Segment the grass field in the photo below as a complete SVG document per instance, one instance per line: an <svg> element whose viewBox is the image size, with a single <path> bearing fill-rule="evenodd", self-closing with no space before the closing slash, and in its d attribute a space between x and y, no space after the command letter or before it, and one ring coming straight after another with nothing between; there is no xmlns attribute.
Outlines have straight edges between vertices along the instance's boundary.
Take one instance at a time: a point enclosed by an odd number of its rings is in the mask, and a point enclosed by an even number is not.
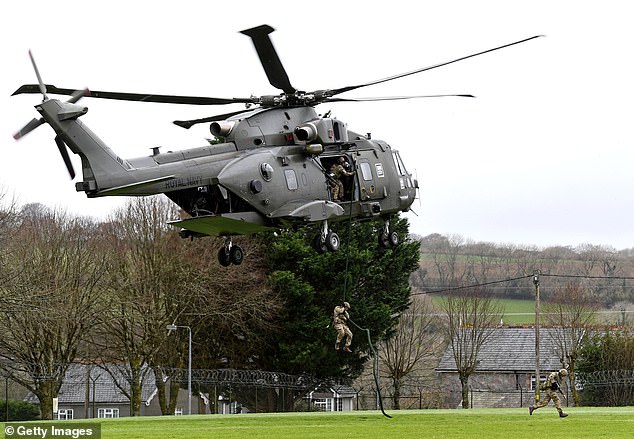
<svg viewBox="0 0 634 439"><path fill-rule="evenodd" d="M520 325L524 324L531 325L535 323L535 300L507 299L496 299L496 301L502 305L504 312L503 320L505 325ZM442 295L432 296L432 301L437 307L444 300Z"/></svg>
<svg viewBox="0 0 634 439"><path fill-rule="evenodd" d="M529 416L527 409L494 409L393 411L388 413L394 418L390 419L375 411L360 411L341 413L303 413L181 416L177 417L144 417L101 420L101 439L139 439L220 438L224 439L245 438L253 439L268 438L326 438L330 439L345 438L427 438L450 439L476 438L533 439L545 437L561 439L600 438L634 438L634 407L608 408L567 408L570 416L566 418L559 418L554 408L549 406ZM77 421L62 421L68 426Z"/></svg>

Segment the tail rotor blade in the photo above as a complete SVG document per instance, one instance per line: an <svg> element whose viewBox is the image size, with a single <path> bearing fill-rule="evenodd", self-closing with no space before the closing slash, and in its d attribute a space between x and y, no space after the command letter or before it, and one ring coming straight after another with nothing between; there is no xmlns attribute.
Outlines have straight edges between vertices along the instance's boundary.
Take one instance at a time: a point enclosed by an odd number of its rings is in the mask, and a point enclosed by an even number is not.
<svg viewBox="0 0 634 439"><path fill-rule="evenodd" d="M33 56L31 50L29 50L29 55L37 77L40 90L44 98L44 100L48 99L46 92L47 92L46 87L43 82Z"/></svg>
<svg viewBox="0 0 634 439"><path fill-rule="evenodd" d="M85 96L89 96L90 92L88 88L84 88L86 89L75 91L67 101L69 103L75 103L83 97Z"/></svg>
<svg viewBox="0 0 634 439"><path fill-rule="evenodd" d="M68 171L72 180L75 176L75 172L71 161L65 144L59 136L55 136L55 141L61 154Z"/></svg>
<svg viewBox="0 0 634 439"><path fill-rule="evenodd" d="M13 135L14 139L18 140L41 125L45 122L43 118L38 119L34 118L21 129Z"/></svg>

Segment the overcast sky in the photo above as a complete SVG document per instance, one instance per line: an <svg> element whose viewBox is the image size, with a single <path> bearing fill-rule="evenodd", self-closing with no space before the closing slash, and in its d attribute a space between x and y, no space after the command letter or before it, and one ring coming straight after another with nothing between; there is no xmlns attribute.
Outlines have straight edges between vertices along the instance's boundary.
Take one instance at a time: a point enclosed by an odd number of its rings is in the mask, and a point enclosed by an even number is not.
<svg viewBox="0 0 634 439"><path fill-rule="evenodd" d="M477 99L451 98L388 102L323 104L317 111L331 111L352 130L384 140L400 151L408 168L418 176L421 200L412 206L417 215L409 214L412 232L423 236L431 233L456 234L475 241L536 246L594 244L620 249L634 247L632 172L634 139L631 108L634 102L634 33L628 1L541 1L275 1L114 1L102 2L68 1L3 2L0 6L2 67L0 106L0 184L21 203L36 202L82 214L104 217L126 201L122 198L89 199L76 192L55 145L53 130L44 125L17 143L11 135L38 114L33 107L42 99L37 95L10 96L21 84L37 82L27 52L32 49L44 82L62 87L146 93L231 97L278 93L268 82L249 38L238 31L265 23L277 28L271 37L295 88L311 90L358 84L450 60L535 35L545 37L428 72L347 93L346 97L394 96L412 94L471 93ZM123 158L149 154L152 146L173 150L203 145L209 134L206 124L185 130L170 123L174 120L202 117L237 110L240 106L198 107L83 99L90 111L81 119ZM81 167L77 156L73 156L76 170Z"/></svg>

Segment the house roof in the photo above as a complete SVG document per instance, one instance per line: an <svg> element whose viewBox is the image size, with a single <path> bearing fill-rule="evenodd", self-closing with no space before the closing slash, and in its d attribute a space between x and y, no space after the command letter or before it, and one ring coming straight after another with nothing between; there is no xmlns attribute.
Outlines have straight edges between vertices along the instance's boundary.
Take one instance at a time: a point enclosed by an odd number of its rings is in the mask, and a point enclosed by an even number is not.
<svg viewBox="0 0 634 439"><path fill-rule="evenodd" d="M129 392L129 386L120 369L113 365L105 365L108 371L95 365L77 364L71 364L68 369L58 395L60 404L82 403L86 400L87 390L89 391L89 402L102 403L122 404L129 403L129 399L124 394L117 384ZM156 388L153 370L148 370L142 388L141 401L144 402L153 397ZM36 402L38 398L30 392L26 399Z"/></svg>
<svg viewBox="0 0 634 439"><path fill-rule="evenodd" d="M337 397L349 397L356 396L358 392L355 388L347 385L338 385L340 384L330 385L322 384L308 393L313 396L317 394L326 394L337 395Z"/></svg>
<svg viewBox="0 0 634 439"><path fill-rule="evenodd" d="M491 336L483 345L479 353L477 371L482 372L531 372L535 370L535 328L496 328ZM559 359L559 349L556 343L555 331L562 331L555 328L540 328L540 371L553 371L562 368ZM439 372L456 372L456 365L452 352L451 345L449 345L436 369Z"/></svg>

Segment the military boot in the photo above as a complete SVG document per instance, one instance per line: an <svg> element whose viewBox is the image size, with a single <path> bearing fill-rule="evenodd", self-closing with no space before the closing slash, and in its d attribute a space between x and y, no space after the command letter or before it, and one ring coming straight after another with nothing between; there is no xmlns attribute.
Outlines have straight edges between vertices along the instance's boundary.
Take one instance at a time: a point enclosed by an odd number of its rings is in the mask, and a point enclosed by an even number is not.
<svg viewBox="0 0 634 439"><path fill-rule="evenodd" d="M531 406L530 404L529 409L529 415L533 415L532 414L535 409L532 404Z"/></svg>
<svg viewBox="0 0 634 439"><path fill-rule="evenodd" d="M559 417L563 418L568 416L568 414L562 411L559 412Z"/></svg>

